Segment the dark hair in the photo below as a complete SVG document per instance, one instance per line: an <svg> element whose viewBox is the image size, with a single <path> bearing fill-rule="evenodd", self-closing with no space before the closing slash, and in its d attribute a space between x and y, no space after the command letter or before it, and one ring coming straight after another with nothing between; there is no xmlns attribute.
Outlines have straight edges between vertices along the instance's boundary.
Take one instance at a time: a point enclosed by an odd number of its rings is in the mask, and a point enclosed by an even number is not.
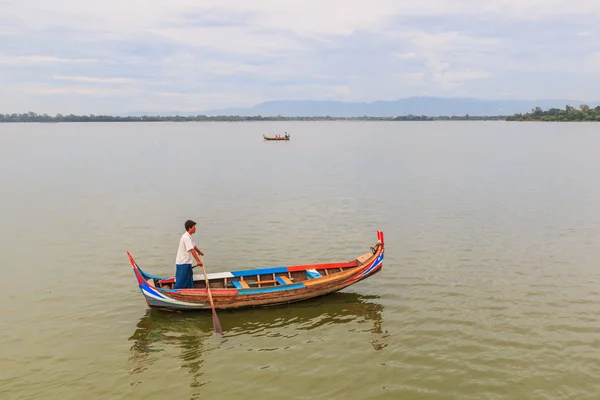
<svg viewBox="0 0 600 400"><path fill-rule="evenodd" d="M185 230L187 231L191 228L196 225L196 222L195 222L191 220L187 220L185 223Z"/></svg>

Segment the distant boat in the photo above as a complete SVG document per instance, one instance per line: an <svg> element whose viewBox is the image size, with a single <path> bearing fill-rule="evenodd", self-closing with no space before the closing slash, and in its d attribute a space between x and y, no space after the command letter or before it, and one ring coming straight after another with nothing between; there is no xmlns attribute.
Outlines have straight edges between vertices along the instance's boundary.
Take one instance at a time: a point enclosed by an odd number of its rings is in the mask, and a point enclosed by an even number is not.
<svg viewBox="0 0 600 400"><path fill-rule="evenodd" d="M268 137L263 134L264 141L265 140L271 140L278 141L280 140L285 141L289 141L291 135L287 135L279 137Z"/></svg>
<svg viewBox="0 0 600 400"><path fill-rule="evenodd" d="M266 306L296 302L322 296L336 292L371 276L382 269L384 254L384 235L382 231L377 231L377 242L369 252L348 261L323 264L302 265L213 273L207 275L215 308L220 309L231 309L243 307ZM149 307L173 310L211 309L205 280L202 276L194 275L194 289L174 289L175 277L159 277L148 274L141 270L129 252L127 253L140 289L144 296Z"/></svg>

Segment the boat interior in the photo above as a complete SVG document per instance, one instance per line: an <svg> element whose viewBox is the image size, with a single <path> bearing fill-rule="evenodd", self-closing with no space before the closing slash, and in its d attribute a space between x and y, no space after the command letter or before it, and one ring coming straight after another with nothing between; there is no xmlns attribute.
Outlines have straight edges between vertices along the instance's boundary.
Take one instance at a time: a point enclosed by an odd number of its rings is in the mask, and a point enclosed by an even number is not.
<svg viewBox="0 0 600 400"><path fill-rule="evenodd" d="M210 284L210 289L233 289L264 288L273 287L279 285L289 285L298 283L309 280L317 279L334 275L359 267L370 260L377 251L373 251L365 254L352 261L324 264L317 264L301 266L294 266L259 269L207 274ZM173 289L175 281L174 277L164 279L151 277L146 280L148 284L159 289ZM203 274L196 268L194 271L194 289L200 289L206 288L206 283Z"/></svg>

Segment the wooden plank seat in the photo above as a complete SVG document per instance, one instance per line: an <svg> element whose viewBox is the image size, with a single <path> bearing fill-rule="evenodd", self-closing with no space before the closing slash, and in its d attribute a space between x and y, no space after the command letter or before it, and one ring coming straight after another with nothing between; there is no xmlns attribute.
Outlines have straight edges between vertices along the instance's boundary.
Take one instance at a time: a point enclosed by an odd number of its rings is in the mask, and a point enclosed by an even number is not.
<svg viewBox="0 0 600 400"><path fill-rule="evenodd" d="M244 289L249 288L253 285L260 286L258 285L279 283L280 285L293 284L293 283L288 277L284 276L279 276L274 280L252 281L231 280L231 282L235 288L240 289Z"/></svg>
<svg viewBox="0 0 600 400"><path fill-rule="evenodd" d="M369 259L373 256L373 253L367 253L357 257L358 266L363 264Z"/></svg>
<svg viewBox="0 0 600 400"><path fill-rule="evenodd" d="M288 277L284 276L277 276L276 279L281 285L293 284L293 283Z"/></svg>
<svg viewBox="0 0 600 400"><path fill-rule="evenodd" d="M250 287L247 282L246 282L242 280L232 280L233 285L238 289L243 289L248 288Z"/></svg>

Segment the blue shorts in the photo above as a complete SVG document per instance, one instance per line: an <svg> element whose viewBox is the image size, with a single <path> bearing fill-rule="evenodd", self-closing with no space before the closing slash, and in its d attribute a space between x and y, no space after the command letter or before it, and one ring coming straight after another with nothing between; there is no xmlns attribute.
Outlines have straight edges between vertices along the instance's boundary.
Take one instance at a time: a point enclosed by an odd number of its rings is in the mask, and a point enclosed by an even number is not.
<svg viewBox="0 0 600 400"><path fill-rule="evenodd" d="M174 289L194 288L192 264L176 264L176 269L175 282Z"/></svg>

